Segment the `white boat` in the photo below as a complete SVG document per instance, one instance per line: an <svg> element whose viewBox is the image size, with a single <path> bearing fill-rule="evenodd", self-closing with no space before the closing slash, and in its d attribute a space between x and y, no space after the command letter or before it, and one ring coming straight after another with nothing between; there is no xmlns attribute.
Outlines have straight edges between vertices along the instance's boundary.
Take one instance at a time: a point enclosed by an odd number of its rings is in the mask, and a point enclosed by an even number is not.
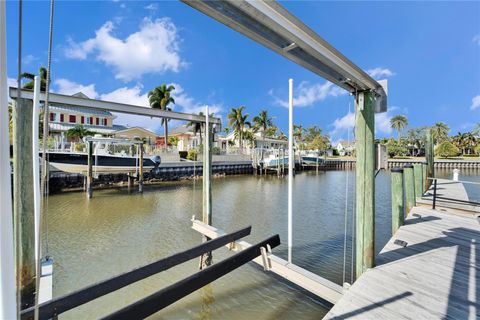
<svg viewBox="0 0 480 320"><path fill-rule="evenodd" d="M325 161L324 158L317 154L319 153L316 152L309 152L305 154L300 156L301 158L302 164L307 165L320 165L324 164Z"/></svg>
<svg viewBox="0 0 480 320"><path fill-rule="evenodd" d="M139 154L128 154L124 151L117 153L112 152L110 147L113 143L132 146L138 145L142 142L131 141L122 139L104 138L89 138L85 141L92 141L94 144L94 150L92 160L93 171L97 173L134 173L139 171L140 165L139 163L140 159ZM88 169L88 154L83 152L48 151L48 161L51 166L61 171L72 173L86 174ZM143 172L152 170L156 168L161 164L161 157L157 155L152 157L143 158Z"/></svg>

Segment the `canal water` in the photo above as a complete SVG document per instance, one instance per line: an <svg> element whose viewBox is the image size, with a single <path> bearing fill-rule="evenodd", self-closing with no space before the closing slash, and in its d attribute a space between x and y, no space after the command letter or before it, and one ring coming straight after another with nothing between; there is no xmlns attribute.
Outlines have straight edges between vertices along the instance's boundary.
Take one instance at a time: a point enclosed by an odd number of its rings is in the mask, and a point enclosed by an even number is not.
<svg viewBox="0 0 480 320"><path fill-rule="evenodd" d="M83 193L75 192L52 195L48 200L47 234L48 252L54 259L54 297L59 296L199 244L202 237L190 228L192 215L201 216L202 185L201 181L168 182L157 186L147 186L143 194L126 188L95 190L93 199L87 200ZM293 262L336 283L350 282L352 229L352 218L354 199L354 171L328 171L319 173L307 172L297 174L294 181L294 213ZM328 309L315 297L250 263L229 274L151 317L158 319L321 319ZM248 225L253 226L252 235L245 239L253 243L278 233L283 245L273 250L276 255L286 258L287 227L287 179L274 176L257 177L246 175L213 179L213 225L227 231L233 231ZM198 271L198 259L186 263L115 292L64 314L61 319L91 319L101 317ZM382 172L376 177L376 251L380 251L390 237L390 181L388 173ZM218 261L232 254L223 248L214 252L214 260ZM465 179L480 181L477 170ZM438 172L443 176L451 178L449 172Z"/></svg>

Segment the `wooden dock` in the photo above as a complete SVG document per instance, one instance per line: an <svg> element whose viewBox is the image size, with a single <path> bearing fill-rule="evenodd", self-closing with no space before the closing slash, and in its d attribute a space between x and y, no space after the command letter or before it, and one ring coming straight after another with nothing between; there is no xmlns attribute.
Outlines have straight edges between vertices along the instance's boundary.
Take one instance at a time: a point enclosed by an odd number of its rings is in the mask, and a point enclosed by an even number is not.
<svg viewBox="0 0 480 320"><path fill-rule="evenodd" d="M480 319L480 305L478 297L480 293L480 225L476 215L456 215L451 209L442 208L435 210L425 207L414 207L405 221L405 225L398 230L376 258L376 267L365 272L352 286L323 319ZM449 197L466 196L465 189L461 189L458 183L442 183L442 192Z"/></svg>

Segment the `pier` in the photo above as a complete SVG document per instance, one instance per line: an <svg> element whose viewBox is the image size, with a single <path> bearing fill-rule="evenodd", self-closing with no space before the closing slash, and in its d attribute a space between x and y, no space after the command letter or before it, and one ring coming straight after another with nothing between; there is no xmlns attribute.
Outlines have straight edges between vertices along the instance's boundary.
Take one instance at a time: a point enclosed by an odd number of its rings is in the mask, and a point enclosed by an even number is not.
<svg viewBox="0 0 480 320"><path fill-rule="evenodd" d="M456 215L454 210L438 204L437 210L422 205L413 208L405 219L405 224L400 227L376 258L376 267L367 270L352 286L323 319L474 319L478 319L480 312L478 300L480 277L478 262L479 258L480 226L477 213L470 211L470 215ZM469 199L461 183L444 180L438 180L444 197Z"/></svg>

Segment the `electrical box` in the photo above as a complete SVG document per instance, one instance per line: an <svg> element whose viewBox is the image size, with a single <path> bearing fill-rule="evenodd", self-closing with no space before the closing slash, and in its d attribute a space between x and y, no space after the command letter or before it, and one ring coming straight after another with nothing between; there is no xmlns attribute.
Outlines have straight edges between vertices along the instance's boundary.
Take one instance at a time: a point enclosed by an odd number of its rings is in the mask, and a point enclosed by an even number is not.
<svg viewBox="0 0 480 320"><path fill-rule="evenodd" d="M376 169L377 171L382 169L387 170L388 168L388 150L386 145L379 144L375 144L376 164Z"/></svg>

